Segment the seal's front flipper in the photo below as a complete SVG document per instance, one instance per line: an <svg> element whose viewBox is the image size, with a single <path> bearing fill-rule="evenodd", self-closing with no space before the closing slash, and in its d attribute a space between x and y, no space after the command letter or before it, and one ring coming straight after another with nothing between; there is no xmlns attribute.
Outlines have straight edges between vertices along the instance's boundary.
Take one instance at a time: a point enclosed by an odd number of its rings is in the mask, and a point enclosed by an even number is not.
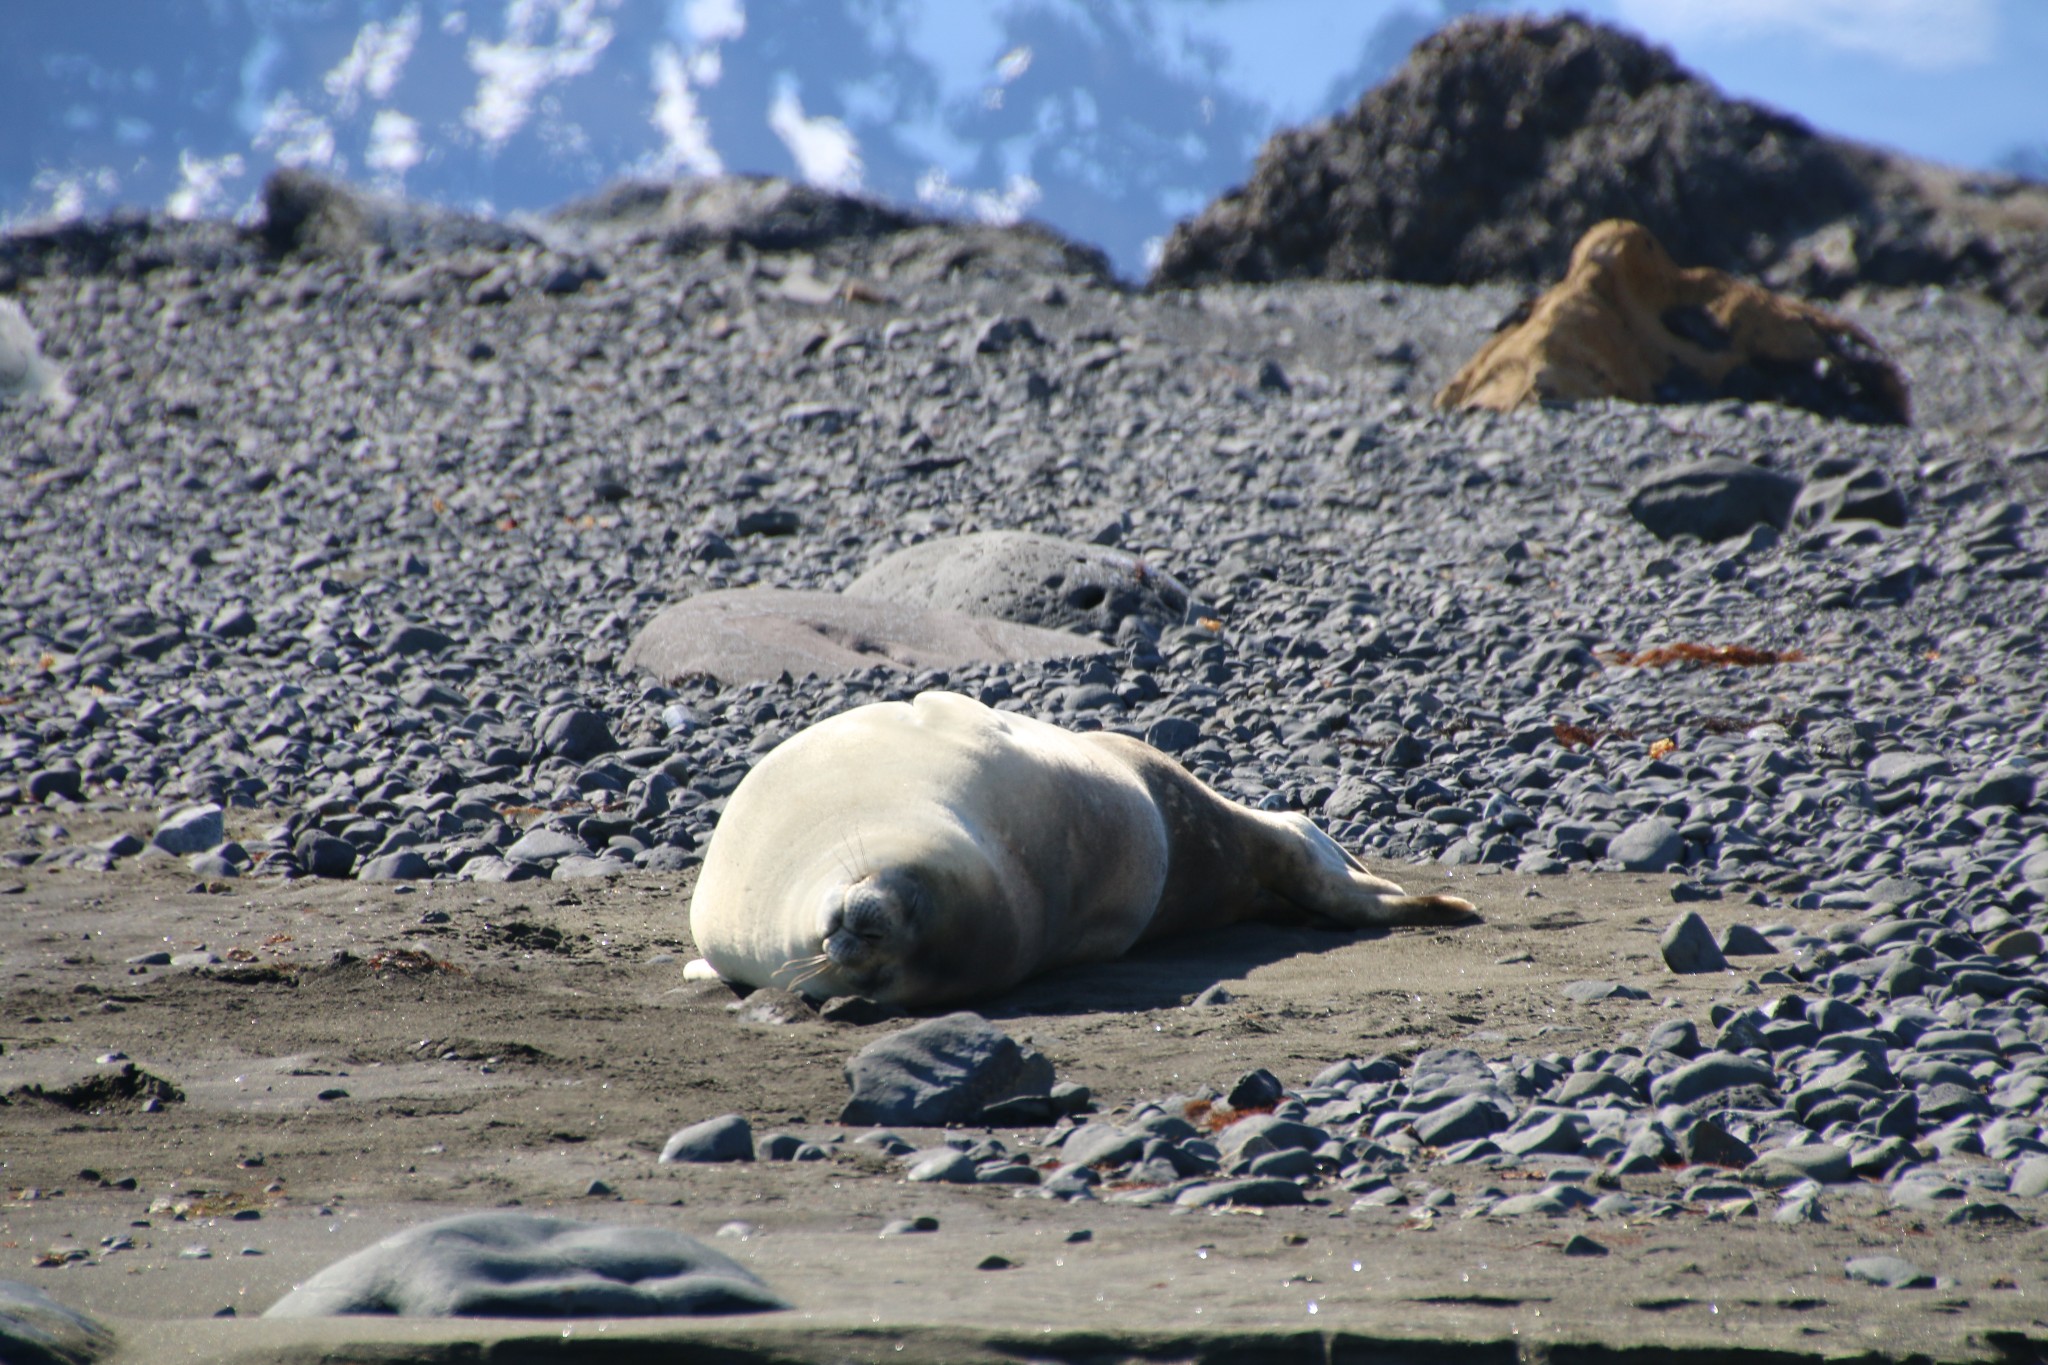
<svg viewBox="0 0 2048 1365"><path fill-rule="evenodd" d="M683 969L684 980L689 982L712 981L723 981L724 979L711 964L708 960L700 958L688 962Z"/></svg>

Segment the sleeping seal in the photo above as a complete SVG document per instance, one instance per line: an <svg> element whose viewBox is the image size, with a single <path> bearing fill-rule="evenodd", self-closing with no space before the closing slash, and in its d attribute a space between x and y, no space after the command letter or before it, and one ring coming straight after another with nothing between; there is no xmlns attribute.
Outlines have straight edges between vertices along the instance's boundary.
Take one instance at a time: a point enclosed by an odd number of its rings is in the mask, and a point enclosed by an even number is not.
<svg viewBox="0 0 2048 1365"><path fill-rule="evenodd" d="M1072 732L949 693L927 691L912 701L865 705L820 722L773 749L733 791L708 848L690 910L691 934L709 965L692 963L693 975L795 989L819 999L854 994L914 1008L985 999L1049 968L1115 958L1144 940L1249 920L1308 921L1345 928L1461 922L1474 917L1471 904L1451 896L1414 896L1370 873L1301 814L1266 814L1226 801L1152 746L1118 734Z"/></svg>

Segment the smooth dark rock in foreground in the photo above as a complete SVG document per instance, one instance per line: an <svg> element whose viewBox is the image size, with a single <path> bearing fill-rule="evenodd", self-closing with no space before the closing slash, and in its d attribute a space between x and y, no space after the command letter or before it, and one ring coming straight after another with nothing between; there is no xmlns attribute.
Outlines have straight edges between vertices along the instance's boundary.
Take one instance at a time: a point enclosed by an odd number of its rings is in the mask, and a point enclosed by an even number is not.
<svg viewBox="0 0 2048 1365"><path fill-rule="evenodd" d="M787 1308L748 1270L691 1238L665 1228L596 1224L501 1211L451 1217L396 1234L319 1272L269 1308L264 1317L304 1318L370 1314L425 1317L589 1318L729 1314Z"/></svg>
<svg viewBox="0 0 2048 1365"><path fill-rule="evenodd" d="M0 1360L10 1365L76 1365L95 1359L113 1343L110 1333L95 1320L55 1301L37 1286L13 1280L0 1280Z"/></svg>
<svg viewBox="0 0 2048 1365"><path fill-rule="evenodd" d="M937 1126L978 1120L986 1106L1023 1095L1049 1095L1053 1081L1053 1066L1040 1052L1022 1046L975 1014L963 1011L933 1019L885 1036L863 1047L845 1066L852 1096L841 1114L841 1123L855 1124Z"/></svg>

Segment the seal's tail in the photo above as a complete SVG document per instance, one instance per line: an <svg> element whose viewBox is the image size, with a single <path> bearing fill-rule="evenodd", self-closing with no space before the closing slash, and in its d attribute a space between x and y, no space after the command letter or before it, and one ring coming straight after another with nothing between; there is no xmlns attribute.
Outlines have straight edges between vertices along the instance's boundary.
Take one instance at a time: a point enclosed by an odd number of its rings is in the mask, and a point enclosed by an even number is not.
<svg viewBox="0 0 2048 1365"><path fill-rule="evenodd" d="M1455 896L1433 894L1379 899L1374 922L1391 925L1447 925L1467 923L1480 918L1471 902Z"/></svg>

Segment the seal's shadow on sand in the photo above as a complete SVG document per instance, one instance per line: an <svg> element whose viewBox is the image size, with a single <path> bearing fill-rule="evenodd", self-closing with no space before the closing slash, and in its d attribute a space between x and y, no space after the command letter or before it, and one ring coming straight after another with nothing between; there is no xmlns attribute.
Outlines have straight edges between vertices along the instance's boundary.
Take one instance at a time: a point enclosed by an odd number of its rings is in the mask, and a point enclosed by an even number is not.
<svg viewBox="0 0 2048 1365"><path fill-rule="evenodd" d="M1038 1015L1077 1014L1177 1008L1214 984L1240 980L1253 969L1304 953L1328 951L1354 943L1388 938L1389 929L1337 930L1246 923L1144 945L1115 960L1054 969L977 1008L984 1016L993 1019Z"/></svg>

